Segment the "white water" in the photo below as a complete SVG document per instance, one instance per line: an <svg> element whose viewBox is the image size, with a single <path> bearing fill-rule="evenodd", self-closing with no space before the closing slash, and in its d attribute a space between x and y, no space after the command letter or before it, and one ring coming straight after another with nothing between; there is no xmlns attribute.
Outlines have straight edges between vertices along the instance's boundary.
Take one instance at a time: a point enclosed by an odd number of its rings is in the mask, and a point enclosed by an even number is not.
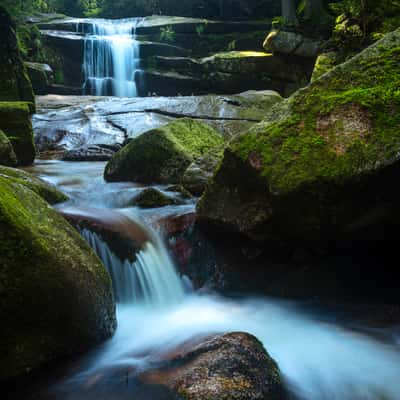
<svg viewBox="0 0 400 400"><path fill-rule="evenodd" d="M127 260L121 261L109 248L96 233L83 229L81 233L98 255L103 262L112 278L116 299L120 304L125 303L141 303L158 308L164 305L178 302L184 298L184 292L181 281L176 272L173 264L166 250L157 236L153 234L153 240L145 245L145 248L137 254L137 259L134 263Z"/></svg>
<svg viewBox="0 0 400 400"><path fill-rule="evenodd" d="M100 96L111 95L121 97L133 97L137 96L136 76L139 69L140 54L139 49L139 44L136 38L136 27L141 19L131 19L114 21L108 20L95 19L90 21L90 32L85 36L84 51L84 63L83 67L85 83L83 88L85 94L96 95Z"/></svg>
<svg viewBox="0 0 400 400"><path fill-rule="evenodd" d="M334 322L326 322L327 318L309 314L293 303L280 302L266 298L231 299L211 294L185 293L183 284L158 236L140 253L136 263L121 262L94 233L87 232L83 234L103 260L113 278L115 290L120 300L117 308L118 328L113 338L81 365L79 371L56 387L58 400L97 399L126 399L118 391L125 388L124 383L114 383L107 373L111 371L145 370L162 358L161 354L196 336L219 332L242 331L251 333L260 339L270 354L278 363L287 384L296 399L307 400L400 400L400 349L398 337L388 338L384 342L345 328ZM85 180L84 185L88 185L94 178L96 166L90 163L79 163L81 173L92 178ZM98 192L107 192L104 188L113 186L104 183L99 176L96 182ZM66 176L61 181L67 182L71 169L61 167L60 172ZM48 177L55 170L49 165ZM82 200L77 196L74 200L79 204ZM42 177L46 177L45 171L40 169ZM97 204L98 198L93 198L93 205Z"/></svg>

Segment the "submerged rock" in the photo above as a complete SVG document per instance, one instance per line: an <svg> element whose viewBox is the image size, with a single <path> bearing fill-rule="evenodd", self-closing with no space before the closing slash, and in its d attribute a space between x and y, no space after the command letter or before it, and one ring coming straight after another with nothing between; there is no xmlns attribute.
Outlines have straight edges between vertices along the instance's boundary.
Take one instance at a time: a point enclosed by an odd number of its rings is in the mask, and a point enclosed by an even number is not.
<svg viewBox="0 0 400 400"><path fill-rule="evenodd" d="M153 208L162 207L170 205L175 205L182 204L182 202L175 198L166 195L160 191L154 188L146 188L136 196L134 198L131 203L133 206L137 206L143 208Z"/></svg>
<svg viewBox="0 0 400 400"><path fill-rule="evenodd" d="M64 202L68 200L67 196L52 185L33 175L29 173L22 170L0 166L0 177L8 180L11 182L15 182L20 184L30 189L49 203L54 204Z"/></svg>
<svg viewBox="0 0 400 400"><path fill-rule="evenodd" d="M54 360L80 352L111 336L116 326L115 309L110 278L101 262L77 232L41 198L27 187L0 176L0 316L2 327L0 331L0 380L5 380L25 374L37 369Z"/></svg>
<svg viewBox="0 0 400 400"><path fill-rule="evenodd" d="M15 167L17 163L17 159L11 143L6 135L0 129L0 164L11 167Z"/></svg>
<svg viewBox="0 0 400 400"><path fill-rule="evenodd" d="M113 156L106 167L104 176L107 181L135 181L148 183L157 182L164 183L168 182L173 183L179 182L187 168L195 158L204 155L214 148L222 145L224 141L221 135L209 126L191 119L184 118L148 132L133 140Z"/></svg>
<svg viewBox="0 0 400 400"><path fill-rule="evenodd" d="M170 355L166 355L168 362L164 368L143 374L141 378L143 382L166 386L175 393L180 399L191 400L227 399L248 400L282 400L286 399L285 391L277 364L267 353L260 342L252 335L245 333L229 333L187 343L176 350Z"/></svg>
<svg viewBox="0 0 400 400"><path fill-rule="evenodd" d="M19 165L29 165L33 163L35 156L35 150L33 132L30 116L32 111L32 107L31 103L23 102L0 102L0 129L7 135L13 146L14 151L17 157Z"/></svg>
<svg viewBox="0 0 400 400"><path fill-rule="evenodd" d="M226 150L220 167L198 206L199 217L201 221L242 233L256 239L277 238L337 238L347 234L359 237L391 237L392 231L384 227L395 227L400 222L397 206L400 199L400 192L394 183L400 171L399 155L400 151L399 131L400 121L400 104L397 89L400 85L400 75L397 67L400 61L400 33L398 29L347 62L337 67L288 99L274 107L267 115L265 121L234 139Z"/></svg>

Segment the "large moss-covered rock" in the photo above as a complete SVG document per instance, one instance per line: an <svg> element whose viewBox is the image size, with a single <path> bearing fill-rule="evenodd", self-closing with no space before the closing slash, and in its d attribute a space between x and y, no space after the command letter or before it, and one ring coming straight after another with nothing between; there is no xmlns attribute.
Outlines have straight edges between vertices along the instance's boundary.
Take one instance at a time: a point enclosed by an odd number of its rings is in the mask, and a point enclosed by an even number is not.
<svg viewBox="0 0 400 400"><path fill-rule="evenodd" d="M34 96L31 83L29 79L19 51L14 25L10 17L3 7L0 6L0 35L1 39L0 44L0 101L26 101L34 103Z"/></svg>
<svg viewBox="0 0 400 400"><path fill-rule="evenodd" d="M132 141L113 156L106 167L104 176L107 181L128 181L172 183L179 182L188 166L198 157L223 144L224 140L219 133L209 126L191 119L184 118L145 133Z"/></svg>
<svg viewBox="0 0 400 400"><path fill-rule="evenodd" d="M60 203L68 200L68 197L57 189L56 187L29 173L22 170L0 166L0 177L1 177L10 181L18 183L28 188L37 194L49 203L52 204Z"/></svg>
<svg viewBox="0 0 400 400"><path fill-rule="evenodd" d="M4 133L4 132L0 130L0 164L12 167L16 166L17 163L17 159L11 143L8 138Z"/></svg>
<svg viewBox="0 0 400 400"><path fill-rule="evenodd" d="M34 161L35 155L35 150L33 132L30 116L32 109L32 103L22 102L0 102L0 129L7 135L13 146L19 165L30 165Z"/></svg>
<svg viewBox="0 0 400 400"><path fill-rule="evenodd" d="M144 382L166 386L181 400L204 400L217 399L226 400L230 399L243 400L282 400L287 399L277 364L267 353L260 342L253 336L246 333L237 332L223 335L218 335L186 344L172 352L172 356L164 368L146 373L141 377Z"/></svg>
<svg viewBox="0 0 400 400"><path fill-rule="evenodd" d="M104 267L79 234L38 195L17 181L13 182L0 176L0 318L1 322L0 339L0 380L12 378L29 372L51 361L83 350L108 337L113 333L116 324L111 282Z"/></svg>
<svg viewBox="0 0 400 400"><path fill-rule="evenodd" d="M400 69L400 30L397 30L347 62L338 66L287 100L273 107L263 123L259 124L234 140L225 152L223 162L198 207L200 219L240 232L255 238L329 238L362 232L369 237L379 236L384 230L374 229L387 223L394 224L399 223L398 202L400 198L400 191L395 183L400 172Z"/></svg>

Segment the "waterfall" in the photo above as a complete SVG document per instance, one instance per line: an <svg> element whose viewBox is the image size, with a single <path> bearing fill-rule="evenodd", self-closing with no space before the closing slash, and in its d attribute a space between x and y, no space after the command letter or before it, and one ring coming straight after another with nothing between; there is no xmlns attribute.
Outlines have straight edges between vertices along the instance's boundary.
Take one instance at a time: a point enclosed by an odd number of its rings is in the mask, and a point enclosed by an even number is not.
<svg viewBox="0 0 400 400"><path fill-rule="evenodd" d="M112 279L115 296L118 303L137 303L142 302L146 304L159 306L178 302L184 297L184 292L183 285L167 252L161 241L157 236L153 235L153 241L146 243L145 247L137 255L137 260L133 262L126 260L122 261L114 254L106 243L95 233L84 228L81 233L103 262L107 269Z"/></svg>
<svg viewBox="0 0 400 400"><path fill-rule="evenodd" d="M141 19L118 20L120 21L104 20L91 20L88 26L84 42L84 62L83 66L84 78L83 92L86 94L103 96L110 95L121 97L133 97L137 96L137 86L135 80L139 67L140 56L139 47L139 43L136 39L136 28ZM85 30L85 25L78 24L77 31Z"/></svg>

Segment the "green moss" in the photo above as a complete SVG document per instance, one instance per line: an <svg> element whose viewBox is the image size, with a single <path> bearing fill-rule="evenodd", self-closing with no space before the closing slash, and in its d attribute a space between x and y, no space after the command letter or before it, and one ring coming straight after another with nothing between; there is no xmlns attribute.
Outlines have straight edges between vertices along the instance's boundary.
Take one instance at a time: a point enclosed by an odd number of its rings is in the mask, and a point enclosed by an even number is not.
<svg viewBox="0 0 400 400"><path fill-rule="evenodd" d="M133 140L125 147L114 155L106 167L105 178L110 181L122 180L128 180L146 182L178 182L188 166L194 159L207 153L212 149L221 145L224 141L221 135L209 126L199 122L185 118L177 120L167 125L148 132Z"/></svg>
<svg viewBox="0 0 400 400"><path fill-rule="evenodd" d="M0 176L3 178L8 179L12 182L15 182L27 187L45 200L51 204L54 204L64 202L68 200L68 197L53 186L27 172L17 169L0 166Z"/></svg>
<svg viewBox="0 0 400 400"><path fill-rule="evenodd" d="M30 116L32 109L32 103L22 102L0 102L0 127L8 137L12 144L20 165L31 165L35 156L35 150L32 125L31 123Z"/></svg>
<svg viewBox="0 0 400 400"><path fill-rule="evenodd" d="M388 47L381 43L367 50L350 61L336 68L325 79L317 80L307 88L299 92L287 101L285 112L273 110L282 116L272 123L265 123L257 127L254 131L242 136L232 144L232 150L246 161L253 151L261 154L263 162L262 176L266 178L272 192L288 192L304 184L321 179L333 180L337 182L361 170L367 171L374 168L379 159L389 163L395 159L400 140L398 129L400 125L400 72L397 66L400 64L400 47ZM347 110L355 110L361 118L368 119L370 131L365 126L365 138L356 125L354 132L347 132L354 139L345 144L344 152L335 151L336 137L344 128L332 122L336 119L341 120L352 119ZM393 39L400 37L400 31L386 38L384 43L390 44ZM286 117L289 111L290 118Z"/></svg>
<svg viewBox="0 0 400 400"><path fill-rule="evenodd" d="M54 210L42 199L25 186L0 176L0 315L2 326L0 334L0 380L14 377L28 372L58 357L62 357L81 350L110 335L115 327L115 318L110 279L101 263L78 233Z"/></svg>

